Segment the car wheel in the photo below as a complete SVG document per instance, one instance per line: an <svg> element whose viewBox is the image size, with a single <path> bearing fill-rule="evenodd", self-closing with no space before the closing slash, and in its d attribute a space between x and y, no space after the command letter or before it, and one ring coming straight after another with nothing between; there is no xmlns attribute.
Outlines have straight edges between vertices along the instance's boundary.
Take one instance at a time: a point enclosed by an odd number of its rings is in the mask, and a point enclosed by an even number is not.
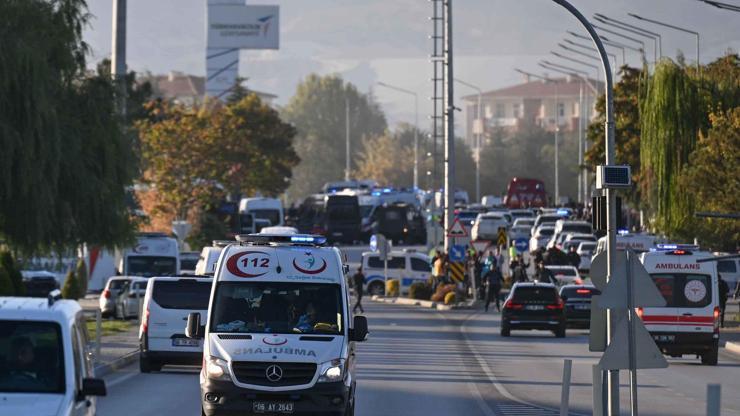
<svg viewBox="0 0 740 416"><path fill-rule="evenodd" d="M701 355L701 364L706 365L716 366L718 363L718 345L715 343L712 348L708 351Z"/></svg>
<svg viewBox="0 0 740 416"><path fill-rule="evenodd" d="M565 324L562 324L554 331L556 338L565 338L566 336L566 328Z"/></svg>
<svg viewBox="0 0 740 416"><path fill-rule="evenodd" d="M151 363L149 359L144 357L140 354L139 365L141 374L142 373L150 373L152 370Z"/></svg>
<svg viewBox="0 0 740 416"><path fill-rule="evenodd" d="M510 327L508 324L502 323L501 326L500 335L503 337L509 337L510 335Z"/></svg>
<svg viewBox="0 0 740 416"><path fill-rule="evenodd" d="M385 290L383 283L379 281L376 281L369 284L368 291L370 295L384 296Z"/></svg>
<svg viewBox="0 0 740 416"><path fill-rule="evenodd" d="M346 410L345 411L344 415L347 416L354 416L355 412L354 399L351 404L352 405L348 405Z"/></svg>

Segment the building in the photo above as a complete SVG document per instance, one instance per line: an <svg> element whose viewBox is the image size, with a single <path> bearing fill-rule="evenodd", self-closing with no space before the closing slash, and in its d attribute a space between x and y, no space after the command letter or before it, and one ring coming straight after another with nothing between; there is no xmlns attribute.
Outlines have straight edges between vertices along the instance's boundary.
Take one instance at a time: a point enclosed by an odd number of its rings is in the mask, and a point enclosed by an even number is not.
<svg viewBox="0 0 740 416"><path fill-rule="evenodd" d="M559 124L560 131L577 131L581 115L580 98L581 87L583 88L584 108L589 108L588 117L589 121L594 119L596 115L594 108L595 98L590 88L578 78L567 77L555 78L548 82L540 80L532 80L526 77L524 83L496 90L485 92L481 95L481 116L483 120L484 134L496 128L501 128L513 133L526 124L540 126L549 131L554 131ZM462 97L466 107L466 137L468 144L474 147L474 138L479 129L475 128L477 116L478 94ZM603 84L595 80L589 80L594 89L599 92L603 91Z"/></svg>
<svg viewBox="0 0 740 416"><path fill-rule="evenodd" d="M173 101L187 106L191 106L202 102L205 92L205 77L186 74L178 71L172 71L166 75L153 75L141 77L141 81L148 81L152 83L153 92L155 97ZM258 95L265 104L272 106L277 96L272 94L253 90L248 90Z"/></svg>

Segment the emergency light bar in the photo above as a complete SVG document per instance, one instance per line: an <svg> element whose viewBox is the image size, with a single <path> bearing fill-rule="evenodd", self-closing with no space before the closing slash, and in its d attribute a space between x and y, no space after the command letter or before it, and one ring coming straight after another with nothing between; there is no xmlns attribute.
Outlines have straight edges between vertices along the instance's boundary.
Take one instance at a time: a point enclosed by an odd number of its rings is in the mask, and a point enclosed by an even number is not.
<svg viewBox="0 0 740 416"><path fill-rule="evenodd" d="M326 244L326 237L318 235L302 234L297 235L271 234L249 234L247 235L240 235L236 236L236 240L241 243L262 244L262 245L271 244L284 244L305 245L320 246Z"/></svg>
<svg viewBox="0 0 740 416"><path fill-rule="evenodd" d="M698 245L688 244L657 244L655 248L659 251L680 250L697 250L700 248Z"/></svg>
<svg viewBox="0 0 740 416"><path fill-rule="evenodd" d="M562 209L558 209L560 210L557 210L556 214L562 216L566 216L570 215L570 212L568 210Z"/></svg>

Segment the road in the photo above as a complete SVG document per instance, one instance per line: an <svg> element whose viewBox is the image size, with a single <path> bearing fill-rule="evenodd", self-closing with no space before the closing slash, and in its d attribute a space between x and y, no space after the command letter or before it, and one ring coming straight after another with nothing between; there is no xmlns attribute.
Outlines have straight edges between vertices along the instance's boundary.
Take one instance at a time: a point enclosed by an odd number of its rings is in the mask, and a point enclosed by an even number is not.
<svg viewBox="0 0 740 416"><path fill-rule="evenodd" d="M547 332L513 332L511 339L498 336L498 314L469 311L439 312L409 307L366 302L371 332L370 340L359 347L357 415L399 416L460 415L504 416L525 415L555 415L559 402L563 358L573 359L572 414L591 414L591 365L597 362L597 354L587 352L586 331L570 331L566 339L556 339ZM723 415L740 415L740 386L735 380L740 362L735 356L722 353L718 367L701 367L696 359L671 360L671 367L663 370L646 370L639 373L641 415L704 415L706 387L709 382L722 384ZM100 415L160 415L164 414L199 415L197 370L182 368L166 369L163 373L142 375L132 366L108 377L109 396L100 401ZM627 411L629 398L625 375L622 381L622 410Z"/></svg>

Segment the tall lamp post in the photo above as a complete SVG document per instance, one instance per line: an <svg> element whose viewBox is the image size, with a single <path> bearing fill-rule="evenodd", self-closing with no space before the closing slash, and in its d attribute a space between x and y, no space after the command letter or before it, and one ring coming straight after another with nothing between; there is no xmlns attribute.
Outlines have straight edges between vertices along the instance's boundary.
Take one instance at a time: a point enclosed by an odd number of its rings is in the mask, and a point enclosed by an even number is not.
<svg viewBox="0 0 740 416"><path fill-rule="evenodd" d="M481 200L480 189L480 162L481 142L481 138L483 131L483 120L481 119L482 97L482 89L474 85L457 78L455 78L454 81L475 90L478 96L477 100L476 123L474 123L474 132L476 139L475 141L476 157L475 161L476 165L476 178L475 182L476 190L476 200L479 204Z"/></svg>
<svg viewBox="0 0 740 416"><path fill-rule="evenodd" d="M660 34L632 25L613 19L601 14L595 14L594 19L604 24L620 30L627 31L627 32L653 40L654 44L654 58L657 62L658 57L662 58L662 38Z"/></svg>
<svg viewBox="0 0 740 416"><path fill-rule="evenodd" d="M559 202L560 197L559 180L559 123L559 109L560 111L559 103L558 84L557 80L527 72L517 68L514 69L516 71L527 76L533 77L545 81L543 82L553 83L555 87L555 129L554 152L554 162L555 202L556 206Z"/></svg>
<svg viewBox="0 0 740 416"><path fill-rule="evenodd" d="M125 120L126 114L126 84L125 80L126 72L126 34L127 0L113 0L112 31L112 46L111 75L116 85L118 102L116 107L120 116Z"/></svg>
<svg viewBox="0 0 740 416"><path fill-rule="evenodd" d="M418 135L419 131L418 120L418 95L416 92L382 82L377 82L377 85L409 95L414 97L415 116L414 133L414 150L413 173L413 186L416 190L419 184L418 181L418 169L419 159L418 155L419 151L419 144Z"/></svg>
<svg viewBox="0 0 740 416"><path fill-rule="evenodd" d="M632 13L628 13L628 15L636 19L659 25L665 27L695 35L696 37L696 49L697 67L697 71L700 71L700 35L698 32L685 28L643 17Z"/></svg>

